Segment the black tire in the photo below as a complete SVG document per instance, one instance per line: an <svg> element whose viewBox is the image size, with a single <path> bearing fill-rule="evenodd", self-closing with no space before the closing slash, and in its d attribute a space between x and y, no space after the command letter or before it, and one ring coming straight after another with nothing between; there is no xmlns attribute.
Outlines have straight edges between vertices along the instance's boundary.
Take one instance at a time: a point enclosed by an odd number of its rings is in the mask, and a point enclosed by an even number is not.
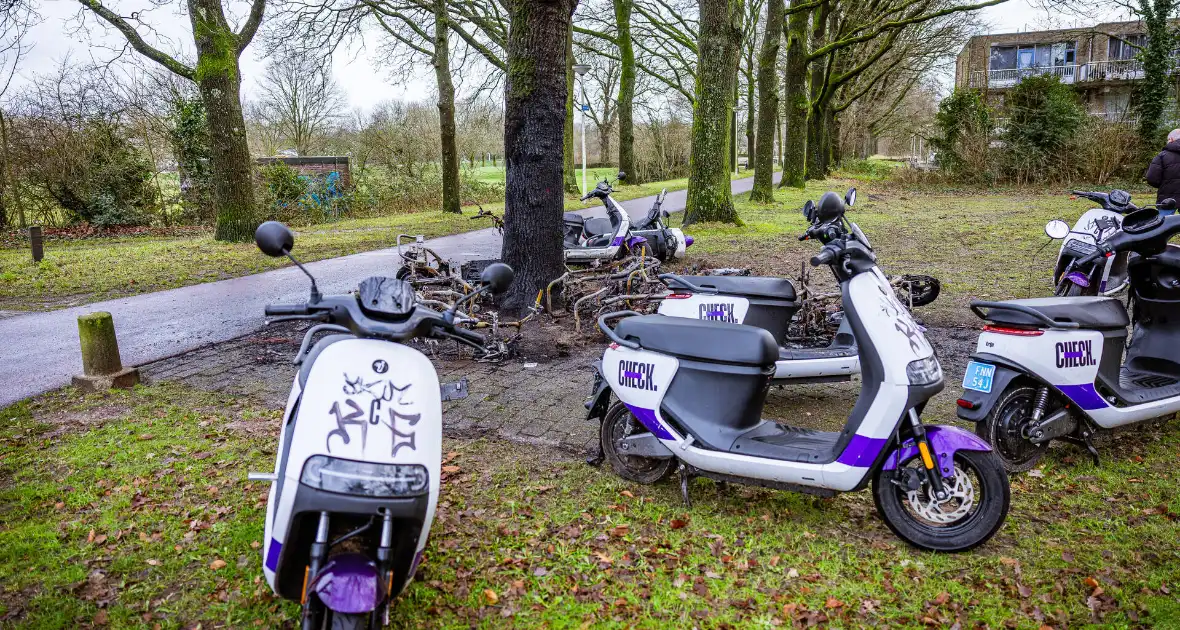
<svg viewBox="0 0 1180 630"><path fill-rule="evenodd" d="M397 271L394 277L399 280L406 280L410 276L411 272L409 266L402 265Z"/></svg>
<svg viewBox="0 0 1180 630"><path fill-rule="evenodd" d="M646 484L653 484L668 475L675 463L675 458L660 459L631 455L622 455L615 446L615 441L629 435L633 435L650 432L638 420L622 402L616 402L611 406L602 422L600 430L600 442L605 459L617 475L629 481Z"/></svg>
<svg viewBox="0 0 1180 630"><path fill-rule="evenodd" d="M936 300L940 293L941 286L939 280L933 276L923 275L902 275L902 285L899 290L903 304L918 306L928 305Z"/></svg>
<svg viewBox="0 0 1180 630"><path fill-rule="evenodd" d="M369 630L370 626L370 619L371 615L369 613L361 614L351 614L331 613L328 630Z"/></svg>
<svg viewBox="0 0 1180 630"><path fill-rule="evenodd" d="M902 489L891 481L894 471L879 470L873 480L873 494L877 510L887 525L900 539L922 550L953 553L967 551L984 543L996 533L1005 521L1010 503L1010 490L1008 478L998 457L993 452L979 451L960 451L955 454L956 474L962 474L971 481L975 499L964 516L952 522L936 524L922 518L915 510ZM915 463L920 465L920 459L916 456L900 464L899 468Z"/></svg>
<svg viewBox="0 0 1180 630"><path fill-rule="evenodd" d="M1033 401L1036 395L1035 386L1011 386L1001 394L986 417L975 425L975 433L990 444L1009 475L1024 472L1034 468L1048 450L1049 444L1034 445L1023 436L1023 429L1029 420Z"/></svg>

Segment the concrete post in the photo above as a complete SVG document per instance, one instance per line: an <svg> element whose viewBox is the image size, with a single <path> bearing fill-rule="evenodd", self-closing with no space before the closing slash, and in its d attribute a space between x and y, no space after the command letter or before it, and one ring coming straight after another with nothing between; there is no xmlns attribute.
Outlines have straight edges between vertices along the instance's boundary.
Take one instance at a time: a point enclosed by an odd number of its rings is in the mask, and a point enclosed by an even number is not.
<svg viewBox="0 0 1180 630"><path fill-rule="evenodd" d="M85 391L98 391L113 388L129 388L140 382L138 368L124 368L121 363L112 315L108 312L95 312L78 317L79 336L83 363L83 374L74 376L72 380L74 386Z"/></svg>

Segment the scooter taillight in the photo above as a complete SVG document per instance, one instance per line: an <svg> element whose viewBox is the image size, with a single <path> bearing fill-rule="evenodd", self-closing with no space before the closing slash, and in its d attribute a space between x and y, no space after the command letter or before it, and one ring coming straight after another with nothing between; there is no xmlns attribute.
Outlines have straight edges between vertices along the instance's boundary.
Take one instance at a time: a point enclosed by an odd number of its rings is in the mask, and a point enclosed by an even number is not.
<svg viewBox="0 0 1180 630"><path fill-rule="evenodd" d="M666 296L665 295L665 299L686 299L692 297L692 293L673 293Z"/></svg>
<svg viewBox="0 0 1180 630"><path fill-rule="evenodd" d="M998 326L988 324L983 327L983 332L989 332L1017 336L1031 337L1044 335L1044 331L1040 329L1020 328L1016 327Z"/></svg>

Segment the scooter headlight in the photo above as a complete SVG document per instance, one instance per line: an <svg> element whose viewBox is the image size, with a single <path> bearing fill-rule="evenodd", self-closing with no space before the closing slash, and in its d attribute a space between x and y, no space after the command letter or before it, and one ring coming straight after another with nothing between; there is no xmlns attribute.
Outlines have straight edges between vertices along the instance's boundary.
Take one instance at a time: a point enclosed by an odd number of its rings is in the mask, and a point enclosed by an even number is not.
<svg viewBox="0 0 1180 630"><path fill-rule="evenodd" d="M302 471L301 483L310 487L329 492L358 496L381 497L404 497L424 494L428 490L429 476L426 467L418 464L387 464L353 461L321 455L315 455L307 460Z"/></svg>
<svg viewBox="0 0 1180 630"><path fill-rule="evenodd" d="M932 355L926 358L915 360L908 363L906 370L908 380L911 385L929 385L937 383L942 380L942 370L936 356Z"/></svg>

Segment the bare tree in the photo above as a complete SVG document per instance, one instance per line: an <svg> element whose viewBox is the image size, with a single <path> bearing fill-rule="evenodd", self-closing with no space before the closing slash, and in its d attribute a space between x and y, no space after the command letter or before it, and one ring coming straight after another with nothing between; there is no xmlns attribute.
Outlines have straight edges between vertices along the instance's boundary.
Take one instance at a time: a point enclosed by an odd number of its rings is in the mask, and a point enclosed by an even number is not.
<svg viewBox="0 0 1180 630"><path fill-rule="evenodd" d="M331 76L328 64L313 62L305 63L302 58L291 55L272 62L268 66L260 84L262 113L293 146L300 155L308 155L316 148L314 143L341 114L347 105L342 92Z"/></svg>
<svg viewBox="0 0 1180 630"><path fill-rule="evenodd" d="M120 32L129 47L177 75L196 82L207 112L211 146L214 200L217 207L216 240L245 241L252 237L256 223L254 208L252 162L247 142L240 95L241 76L238 58L252 40L262 21L266 0L251 0L249 12L239 28L232 27L222 0L186 0L185 9L190 20L196 51L196 63L188 63L148 42L143 33L152 33L151 27L143 22L144 12L134 12L125 17L99 0L79 0L82 16L94 15Z"/></svg>
<svg viewBox="0 0 1180 630"><path fill-rule="evenodd" d="M39 20L39 16L30 2L23 0L0 0L0 100L4 97L22 60L30 50L32 45L27 36L30 29ZM13 222L9 208L10 197L20 227L25 228L27 220L20 194L13 179L8 134L8 124L2 104L0 107L0 228Z"/></svg>

